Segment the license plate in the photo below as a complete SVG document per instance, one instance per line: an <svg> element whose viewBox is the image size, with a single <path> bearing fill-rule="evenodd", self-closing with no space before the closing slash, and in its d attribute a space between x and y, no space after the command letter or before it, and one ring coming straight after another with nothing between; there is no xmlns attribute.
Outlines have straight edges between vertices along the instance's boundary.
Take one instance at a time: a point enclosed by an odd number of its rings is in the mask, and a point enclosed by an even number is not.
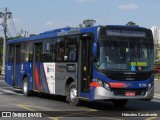
<svg viewBox="0 0 160 120"><path fill-rule="evenodd" d="M135 96L135 92L127 92L126 91L125 96Z"/></svg>

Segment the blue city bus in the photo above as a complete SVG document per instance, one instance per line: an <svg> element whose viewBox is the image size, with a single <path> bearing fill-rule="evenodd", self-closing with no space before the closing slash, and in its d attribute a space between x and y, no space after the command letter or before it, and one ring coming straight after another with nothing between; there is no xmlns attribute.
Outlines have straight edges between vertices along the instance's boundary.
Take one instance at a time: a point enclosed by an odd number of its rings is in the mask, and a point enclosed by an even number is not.
<svg viewBox="0 0 160 120"><path fill-rule="evenodd" d="M5 82L14 87L22 89L24 95L28 96L35 92L57 95L66 96L66 100L72 105L77 105L80 100L86 100L90 102L100 100L107 100L112 101L115 106L125 106L129 99L152 100L154 93L154 78L153 71L154 53L152 32L148 28L125 26L108 25L106 26L96 26L84 28L74 28L68 27L44 32L37 35L28 37L11 40L7 40L6 64L5 69Z"/></svg>

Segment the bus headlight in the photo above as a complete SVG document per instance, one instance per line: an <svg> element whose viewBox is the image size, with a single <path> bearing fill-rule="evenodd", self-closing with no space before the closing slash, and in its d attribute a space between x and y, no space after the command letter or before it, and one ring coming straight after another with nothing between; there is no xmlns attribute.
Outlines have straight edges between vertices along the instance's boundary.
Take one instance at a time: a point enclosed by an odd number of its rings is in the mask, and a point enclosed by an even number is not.
<svg viewBox="0 0 160 120"><path fill-rule="evenodd" d="M102 86L103 86L103 82L101 80L97 79L97 82Z"/></svg>
<svg viewBox="0 0 160 120"><path fill-rule="evenodd" d="M152 82L148 84L148 86L147 90L150 90L154 84L154 81L152 81Z"/></svg>
<svg viewBox="0 0 160 120"><path fill-rule="evenodd" d="M152 87L151 86L151 82L149 85L148 83L148 88Z"/></svg>
<svg viewBox="0 0 160 120"><path fill-rule="evenodd" d="M107 88L105 89L110 90L110 87L108 83L104 82L104 88Z"/></svg>
<svg viewBox="0 0 160 120"><path fill-rule="evenodd" d="M110 90L110 87L108 83L106 82L101 81L103 80L97 79L97 82L103 87L108 90Z"/></svg>

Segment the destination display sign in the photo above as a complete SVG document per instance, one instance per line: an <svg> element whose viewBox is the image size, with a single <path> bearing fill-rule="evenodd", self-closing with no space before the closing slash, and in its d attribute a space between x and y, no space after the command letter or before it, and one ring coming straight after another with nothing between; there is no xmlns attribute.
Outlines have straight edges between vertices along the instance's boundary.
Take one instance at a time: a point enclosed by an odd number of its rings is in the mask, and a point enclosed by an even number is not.
<svg viewBox="0 0 160 120"><path fill-rule="evenodd" d="M123 30L113 29L109 29L106 31L108 37L109 36L118 36L131 37L146 37L146 32L141 31L129 30Z"/></svg>

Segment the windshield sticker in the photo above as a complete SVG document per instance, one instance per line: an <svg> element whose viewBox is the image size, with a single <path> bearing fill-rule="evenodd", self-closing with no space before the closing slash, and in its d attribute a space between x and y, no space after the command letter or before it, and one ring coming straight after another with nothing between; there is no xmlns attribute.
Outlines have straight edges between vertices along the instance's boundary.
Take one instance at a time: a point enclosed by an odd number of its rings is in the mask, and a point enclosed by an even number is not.
<svg viewBox="0 0 160 120"><path fill-rule="evenodd" d="M131 66L136 66L136 62L131 62Z"/></svg>
<svg viewBox="0 0 160 120"><path fill-rule="evenodd" d="M147 63L146 62L137 62L137 66L145 66L143 67L147 66Z"/></svg>
<svg viewBox="0 0 160 120"><path fill-rule="evenodd" d="M147 65L147 63L145 62L131 62L131 66L137 66L146 67Z"/></svg>
<svg viewBox="0 0 160 120"><path fill-rule="evenodd" d="M131 71L136 71L136 67L135 66L131 66Z"/></svg>

